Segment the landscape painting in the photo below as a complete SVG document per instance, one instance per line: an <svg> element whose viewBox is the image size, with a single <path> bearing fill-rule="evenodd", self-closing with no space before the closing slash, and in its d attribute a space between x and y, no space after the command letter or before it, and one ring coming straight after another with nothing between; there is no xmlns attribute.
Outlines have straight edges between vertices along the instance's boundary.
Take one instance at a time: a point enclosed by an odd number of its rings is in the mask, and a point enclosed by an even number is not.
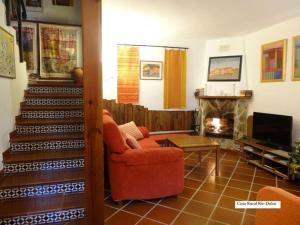
<svg viewBox="0 0 300 225"><path fill-rule="evenodd" d="M293 65L292 72L293 70L292 76L292 80L296 81L300 81L300 35L293 38Z"/></svg>

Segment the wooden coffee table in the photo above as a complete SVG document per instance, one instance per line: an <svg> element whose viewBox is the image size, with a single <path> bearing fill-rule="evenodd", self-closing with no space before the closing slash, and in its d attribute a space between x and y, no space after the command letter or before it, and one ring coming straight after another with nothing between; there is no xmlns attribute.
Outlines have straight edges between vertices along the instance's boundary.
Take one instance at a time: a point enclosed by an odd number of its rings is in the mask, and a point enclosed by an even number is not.
<svg viewBox="0 0 300 225"><path fill-rule="evenodd" d="M209 138L201 136L191 136L183 135L181 136L172 137L168 138L168 140L171 144L177 147L182 149L186 152L195 152L199 154L199 160L201 163L201 152L205 150L215 150L216 154L216 164L215 173L217 177L219 174L219 155L220 145L215 141L209 139Z"/></svg>

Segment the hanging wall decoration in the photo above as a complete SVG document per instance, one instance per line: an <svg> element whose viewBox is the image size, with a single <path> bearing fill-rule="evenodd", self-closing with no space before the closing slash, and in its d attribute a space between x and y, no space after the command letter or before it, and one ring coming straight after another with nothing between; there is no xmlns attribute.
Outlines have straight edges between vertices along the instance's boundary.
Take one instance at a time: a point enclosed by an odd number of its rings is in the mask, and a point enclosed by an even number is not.
<svg viewBox="0 0 300 225"><path fill-rule="evenodd" d="M43 10L42 11L43 7L43 1L41 0L25 0L25 4L26 8L27 11L38 12L42 12Z"/></svg>
<svg viewBox="0 0 300 225"><path fill-rule="evenodd" d="M293 58L292 65L293 63L292 72L292 80L296 81L300 81L300 34L299 36L295 36L293 39Z"/></svg>
<svg viewBox="0 0 300 225"><path fill-rule="evenodd" d="M70 72L74 67L78 67L82 66L80 54L81 50L81 27L71 26L54 25L46 24L39 24L40 56L40 76L48 78L51 77L70 78Z"/></svg>
<svg viewBox="0 0 300 225"><path fill-rule="evenodd" d="M162 62L158 61L141 61L140 64L140 79L143 80L161 80L162 78Z"/></svg>
<svg viewBox="0 0 300 225"><path fill-rule="evenodd" d="M22 22L22 27L23 55L24 59L26 62L26 68L28 73L37 73L37 60L37 24L35 23L26 22ZM13 21L10 23L17 32L18 26L17 22ZM18 39L18 34L17 37Z"/></svg>
<svg viewBox="0 0 300 225"><path fill-rule="evenodd" d="M54 5L61 6L73 6L74 2L73 4L73 0L52 0L52 4Z"/></svg>
<svg viewBox="0 0 300 225"><path fill-rule="evenodd" d="M14 45L14 36L12 35L1 27L0 28L0 75L1 77L5 77L13 79L16 78L15 60Z"/></svg>
<svg viewBox="0 0 300 225"><path fill-rule="evenodd" d="M261 82L278 82L283 81L285 80L286 60L286 55L287 39L283 39L278 41L262 45L261 52Z"/></svg>
<svg viewBox="0 0 300 225"><path fill-rule="evenodd" d="M241 55L237 55L235 56L231 56L211 57L209 58L208 79L208 81L240 81L242 65L242 57Z"/></svg>

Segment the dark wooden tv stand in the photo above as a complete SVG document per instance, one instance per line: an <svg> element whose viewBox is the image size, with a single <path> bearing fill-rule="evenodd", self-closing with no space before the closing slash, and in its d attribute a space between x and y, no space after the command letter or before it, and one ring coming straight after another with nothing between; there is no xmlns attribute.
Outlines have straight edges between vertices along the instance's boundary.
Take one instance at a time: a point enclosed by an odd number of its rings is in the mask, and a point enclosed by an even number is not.
<svg viewBox="0 0 300 225"><path fill-rule="evenodd" d="M247 162L252 164L260 168L264 169L285 179L289 179L289 169L290 157L287 151L272 148L259 144L253 139L240 139L235 141L236 149L242 151Z"/></svg>

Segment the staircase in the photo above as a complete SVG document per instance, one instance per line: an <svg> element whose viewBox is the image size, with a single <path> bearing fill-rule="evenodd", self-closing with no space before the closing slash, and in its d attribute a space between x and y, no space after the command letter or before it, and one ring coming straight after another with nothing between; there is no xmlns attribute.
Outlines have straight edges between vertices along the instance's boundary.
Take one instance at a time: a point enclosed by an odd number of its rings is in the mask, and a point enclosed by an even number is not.
<svg viewBox="0 0 300 225"><path fill-rule="evenodd" d="M16 129L10 135L10 148L3 153L4 174L0 178L0 224L6 225L19 224L49 224L53 223L66 224L85 224L85 211L84 180L83 169L84 165L83 152L84 147L83 130L83 89L81 85L66 81L38 81L29 84L25 93L25 100L21 104L21 114L16 117Z"/></svg>

